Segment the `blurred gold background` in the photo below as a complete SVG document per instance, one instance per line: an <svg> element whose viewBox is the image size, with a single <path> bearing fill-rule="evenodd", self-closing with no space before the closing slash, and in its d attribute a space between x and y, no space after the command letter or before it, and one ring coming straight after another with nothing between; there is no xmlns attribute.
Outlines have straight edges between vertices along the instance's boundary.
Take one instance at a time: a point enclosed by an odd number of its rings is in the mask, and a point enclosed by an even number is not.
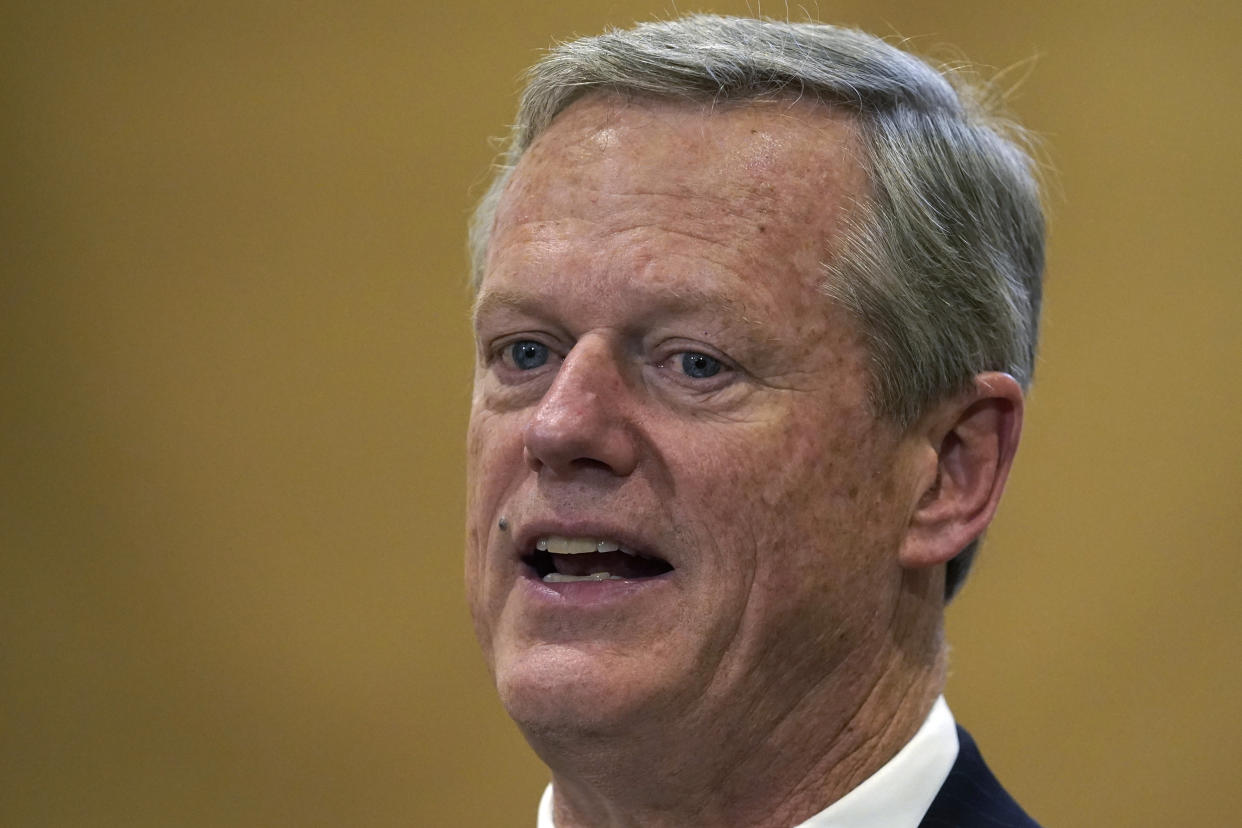
<svg viewBox="0 0 1242 828"><path fill-rule="evenodd" d="M134 2L8 2L0 13L0 263L0 418L0 824L10 826L531 826L545 775L495 701L470 631L460 581L463 434L472 357L466 315L464 222L515 105L519 73L552 40L672 13L671 1L554 0L546 3ZM1056 174L1043 354L1016 478L973 580L949 614L954 653L949 699L1013 794L1048 826L1236 825L1242 810L1240 495L1242 488L1239 154L1242 15L1234 2L823 2L815 16L904 37L926 53L947 42L982 65L1002 69L1038 56L1012 107L1045 141ZM678 5L679 9L747 13L746 3ZM802 18L804 9L770 4L765 12Z"/></svg>

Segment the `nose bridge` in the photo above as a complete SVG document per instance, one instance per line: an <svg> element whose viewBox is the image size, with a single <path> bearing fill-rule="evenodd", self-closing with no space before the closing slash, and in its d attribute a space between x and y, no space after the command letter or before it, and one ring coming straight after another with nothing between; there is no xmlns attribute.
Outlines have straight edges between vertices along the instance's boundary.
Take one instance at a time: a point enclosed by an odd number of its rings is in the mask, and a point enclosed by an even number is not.
<svg viewBox="0 0 1242 828"><path fill-rule="evenodd" d="M606 337L594 335L581 338L568 353L533 413L524 435L527 458L533 469L548 468L562 474L577 468L604 466L619 476L629 474L637 462L635 446L627 418L629 386L615 347Z"/></svg>
<svg viewBox="0 0 1242 828"><path fill-rule="evenodd" d="M614 344L602 335L589 335L580 339L568 353L545 399L553 392L563 390L573 394L588 393L594 396L615 397L624 391L623 367L619 363Z"/></svg>

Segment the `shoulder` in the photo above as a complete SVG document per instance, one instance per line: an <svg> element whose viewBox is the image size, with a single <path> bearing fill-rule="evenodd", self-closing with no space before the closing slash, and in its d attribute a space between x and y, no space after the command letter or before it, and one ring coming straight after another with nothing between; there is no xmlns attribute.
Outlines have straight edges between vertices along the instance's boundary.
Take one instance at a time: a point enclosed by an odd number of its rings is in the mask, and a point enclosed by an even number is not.
<svg viewBox="0 0 1242 828"><path fill-rule="evenodd" d="M948 776L920 825L920 828L1040 828L1004 789L987 766L973 739L966 730L958 726L959 754Z"/></svg>

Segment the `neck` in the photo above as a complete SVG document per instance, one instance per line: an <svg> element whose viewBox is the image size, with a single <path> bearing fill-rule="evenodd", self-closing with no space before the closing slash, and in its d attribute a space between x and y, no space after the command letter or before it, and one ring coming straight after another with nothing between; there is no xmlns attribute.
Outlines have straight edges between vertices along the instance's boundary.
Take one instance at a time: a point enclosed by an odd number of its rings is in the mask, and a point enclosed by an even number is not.
<svg viewBox="0 0 1242 828"><path fill-rule="evenodd" d="M711 826L729 824L782 827L798 824L836 801L882 767L915 735L943 688L946 660L940 615L931 620L918 600L898 610L887 632L888 646L858 652L807 689L793 706L776 712L757 704L743 722L724 723L691 717L676 726L656 728L654 733L595 738L570 750L537 749L553 771L556 828L583 826Z"/></svg>

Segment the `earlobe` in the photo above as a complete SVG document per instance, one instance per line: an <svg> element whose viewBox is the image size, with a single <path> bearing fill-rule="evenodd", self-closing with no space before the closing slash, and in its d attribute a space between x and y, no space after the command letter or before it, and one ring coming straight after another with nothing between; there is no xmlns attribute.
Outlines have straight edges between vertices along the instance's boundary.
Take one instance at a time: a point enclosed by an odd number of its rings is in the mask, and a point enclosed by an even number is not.
<svg viewBox="0 0 1242 828"><path fill-rule="evenodd" d="M929 471L923 475L931 481L921 486L898 558L903 567L920 568L946 563L983 533L996 511L1016 451L1021 430L1024 400L1021 388L1012 376L994 371L978 375L971 390L939 405L923 420L923 431L934 450L935 461L934 474Z"/></svg>

